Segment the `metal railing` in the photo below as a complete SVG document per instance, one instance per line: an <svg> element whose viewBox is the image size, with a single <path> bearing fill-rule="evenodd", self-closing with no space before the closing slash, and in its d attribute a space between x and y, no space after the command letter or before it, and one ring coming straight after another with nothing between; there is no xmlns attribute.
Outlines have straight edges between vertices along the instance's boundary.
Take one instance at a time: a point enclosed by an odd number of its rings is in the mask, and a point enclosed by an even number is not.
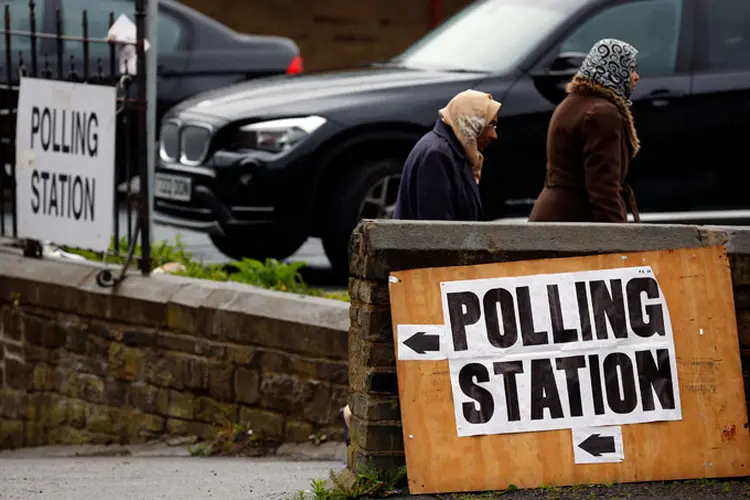
<svg viewBox="0 0 750 500"><path fill-rule="evenodd" d="M82 36L66 35L64 31L64 19L59 8L54 11L54 34L38 29L37 3L32 0L28 3L28 29L14 29L10 5L4 5L4 29L0 30L0 44L4 43L4 68L0 68L0 237L18 239L18 220L16 212L16 120L20 80L21 76L112 86L117 87L117 116L115 154L116 176L113 213L114 221L114 255L121 255L120 242L124 236L127 243L128 252L122 275L115 277L106 271L100 274L98 281L101 286L114 286L123 278L125 270L135 258L142 274L150 274L150 236L147 229L149 223L148 182L147 154L146 63L144 44L146 29L146 0L136 0L134 15L137 35L135 43L130 43L91 37L88 11L80 12ZM126 62L124 72L120 72L119 46L136 46L137 70L135 75L128 74ZM25 256L41 256L41 243L36 241L25 240L23 244ZM16 50L11 46L14 39L28 40L22 49ZM134 193L130 181L135 175L140 179L139 187ZM115 13L109 12L108 27L115 23ZM121 226L121 204L124 200L124 230ZM119 187L123 182L127 186L122 201ZM44 11L41 16L43 28L50 13ZM140 240L141 256L136 259L135 249ZM42 9L46 9L47 2L41 2Z"/></svg>

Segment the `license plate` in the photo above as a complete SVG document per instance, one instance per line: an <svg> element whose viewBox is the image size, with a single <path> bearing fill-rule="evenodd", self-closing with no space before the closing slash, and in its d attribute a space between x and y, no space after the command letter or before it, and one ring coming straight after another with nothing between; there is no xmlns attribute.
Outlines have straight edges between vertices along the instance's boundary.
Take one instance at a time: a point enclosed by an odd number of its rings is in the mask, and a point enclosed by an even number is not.
<svg viewBox="0 0 750 500"><path fill-rule="evenodd" d="M187 202L191 200L191 178L187 177L157 173L155 177L155 196L159 198Z"/></svg>

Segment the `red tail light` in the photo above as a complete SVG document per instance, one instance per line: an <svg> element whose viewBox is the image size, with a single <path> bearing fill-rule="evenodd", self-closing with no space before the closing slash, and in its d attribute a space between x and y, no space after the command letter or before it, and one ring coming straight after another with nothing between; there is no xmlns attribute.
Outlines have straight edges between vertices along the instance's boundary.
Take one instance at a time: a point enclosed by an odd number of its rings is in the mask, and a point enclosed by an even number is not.
<svg viewBox="0 0 750 500"><path fill-rule="evenodd" d="M290 63L287 69L287 74L293 75L294 74L298 74L303 72L303 60L301 56L297 55Z"/></svg>

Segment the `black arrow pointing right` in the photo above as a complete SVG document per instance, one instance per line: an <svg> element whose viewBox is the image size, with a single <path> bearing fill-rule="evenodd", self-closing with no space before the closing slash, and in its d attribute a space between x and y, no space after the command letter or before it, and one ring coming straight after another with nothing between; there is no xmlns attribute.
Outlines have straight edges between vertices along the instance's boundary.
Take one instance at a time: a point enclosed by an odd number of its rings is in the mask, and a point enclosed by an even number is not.
<svg viewBox="0 0 750 500"><path fill-rule="evenodd" d="M427 352L436 352L440 350L440 335L429 335L422 331L414 333L414 335L404 341L403 344L419 354L424 354Z"/></svg>
<svg viewBox="0 0 750 500"><path fill-rule="evenodd" d="M614 453L616 450L614 436L605 436L603 437L599 434L593 434L578 445L581 449L593 456L598 457L605 453Z"/></svg>

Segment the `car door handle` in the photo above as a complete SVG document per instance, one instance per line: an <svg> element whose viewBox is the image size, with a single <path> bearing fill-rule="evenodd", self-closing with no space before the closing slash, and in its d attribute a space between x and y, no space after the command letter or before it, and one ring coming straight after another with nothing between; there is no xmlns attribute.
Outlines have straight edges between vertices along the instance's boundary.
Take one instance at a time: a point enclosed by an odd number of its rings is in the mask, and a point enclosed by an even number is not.
<svg viewBox="0 0 750 500"><path fill-rule="evenodd" d="M645 98L653 107L660 108L664 107L669 105L671 100L677 98L684 96L684 93L675 91L668 89L657 89L649 93Z"/></svg>

